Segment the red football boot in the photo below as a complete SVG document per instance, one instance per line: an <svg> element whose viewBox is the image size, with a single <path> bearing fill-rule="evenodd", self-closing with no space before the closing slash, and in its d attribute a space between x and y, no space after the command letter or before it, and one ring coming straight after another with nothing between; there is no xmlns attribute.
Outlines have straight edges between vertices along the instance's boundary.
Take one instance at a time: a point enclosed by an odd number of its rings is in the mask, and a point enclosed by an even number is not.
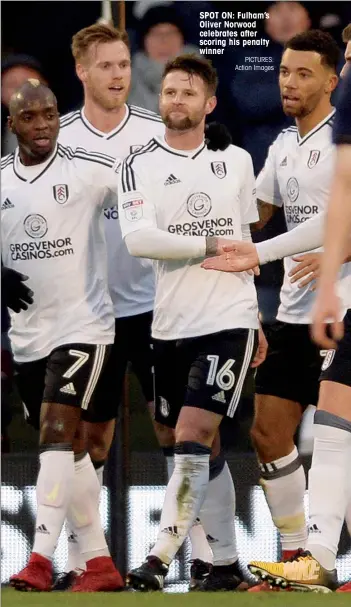
<svg viewBox="0 0 351 607"><path fill-rule="evenodd" d="M124 586L123 580L119 572L116 568L111 558L112 557L96 557L86 562L86 571L77 577L72 586L72 592L109 592L122 590Z"/></svg>
<svg viewBox="0 0 351 607"><path fill-rule="evenodd" d="M23 591L50 591L52 584L52 562L47 558L37 553L33 552L27 565L22 571L14 575L10 579L10 583L16 590Z"/></svg>
<svg viewBox="0 0 351 607"><path fill-rule="evenodd" d="M335 591L337 592L351 592L351 581L350 581L341 586Z"/></svg>

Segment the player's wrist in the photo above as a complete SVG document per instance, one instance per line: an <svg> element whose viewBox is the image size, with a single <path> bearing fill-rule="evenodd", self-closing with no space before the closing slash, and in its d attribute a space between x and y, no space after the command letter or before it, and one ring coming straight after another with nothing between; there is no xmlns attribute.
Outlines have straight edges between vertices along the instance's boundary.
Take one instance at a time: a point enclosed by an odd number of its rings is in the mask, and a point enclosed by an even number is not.
<svg viewBox="0 0 351 607"><path fill-rule="evenodd" d="M214 237L207 237L205 238L206 246L206 257L215 256L218 254L218 238Z"/></svg>

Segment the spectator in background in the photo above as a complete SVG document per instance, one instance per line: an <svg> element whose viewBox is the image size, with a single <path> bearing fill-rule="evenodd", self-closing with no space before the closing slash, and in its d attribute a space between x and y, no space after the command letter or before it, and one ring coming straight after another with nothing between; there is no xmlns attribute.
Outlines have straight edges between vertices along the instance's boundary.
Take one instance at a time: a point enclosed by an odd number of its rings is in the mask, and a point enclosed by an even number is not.
<svg viewBox="0 0 351 607"><path fill-rule="evenodd" d="M227 116L226 123L230 130L235 132L240 124L240 140L239 144L251 154L256 175L261 169L269 146L284 126L288 126L290 122L282 111L277 77L284 44L296 34L308 30L311 24L307 10L300 2L282 1L273 3L268 7L269 19L264 21L264 31L260 35L270 39L269 47L231 47L232 53L227 49L223 58L227 57L225 68L227 73L226 78L219 73L220 82L227 82L226 91L222 90L222 98L227 96ZM263 67L275 67L270 71L252 70L235 70L235 66L249 66L248 57L258 57L263 61L259 65ZM235 107L235 113L231 112L231 125L229 109L231 105ZM266 58L268 63L263 63Z"/></svg>
<svg viewBox="0 0 351 607"><path fill-rule="evenodd" d="M141 20L139 32L141 50L134 55L133 62L133 78L129 101L131 103L153 111L158 112L160 85L164 66L168 60L180 54L196 52L196 47L184 43L183 22L172 6L156 6L149 9Z"/></svg>
<svg viewBox="0 0 351 607"><path fill-rule="evenodd" d="M1 72L1 122L1 133L2 137L1 146L1 156L6 155L14 151L17 146L16 138L8 128L7 121L9 102L12 95L16 90L20 88L25 81L31 78L37 79L46 84L48 83L43 75L42 67L39 62L34 58L28 55L22 54L10 54L2 61Z"/></svg>
<svg viewBox="0 0 351 607"><path fill-rule="evenodd" d="M344 55L345 62L341 71L340 75L343 79L346 75L346 74L351 68L350 69L351 63L351 24L350 22L344 29L342 33L342 39L346 46L345 50Z"/></svg>

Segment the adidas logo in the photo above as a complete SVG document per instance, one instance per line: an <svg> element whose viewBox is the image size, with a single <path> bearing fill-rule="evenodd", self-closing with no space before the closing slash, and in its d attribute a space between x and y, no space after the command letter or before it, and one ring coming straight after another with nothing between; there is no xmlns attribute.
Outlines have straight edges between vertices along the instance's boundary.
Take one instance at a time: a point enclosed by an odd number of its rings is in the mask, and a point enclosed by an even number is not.
<svg viewBox="0 0 351 607"><path fill-rule="evenodd" d="M178 530L177 526L171 526L164 528L162 531L162 533L165 533L170 535L174 537L179 537L178 534Z"/></svg>
<svg viewBox="0 0 351 607"><path fill-rule="evenodd" d="M77 545L77 535L73 532L68 536L67 541L71 543L76 543Z"/></svg>
<svg viewBox="0 0 351 607"><path fill-rule="evenodd" d="M212 400L214 400L224 404L226 403L225 395L224 391L221 391L216 394L212 396Z"/></svg>
<svg viewBox="0 0 351 607"><path fill-rule="evenodd" d="M282 161L280 164L280 166L287 166L287 155Z"/></svg>
<svg viewBox="0 0 351 607"><path fill-rule="evenodd" d="M69 394L74 395L76 395L76 391L75 390L74 385L72 382L67 384L60 389L60 392Z"/></svg>
<svg viewBox="0 0 351 607"><path fill-rule="evenodd" d="M2 202L1 210L4 210L14 208L14 205L7 197L3 203Z"/></svg>
<svg viewBox="0 0 351 607"><path fill-rule="evenodd" d="M171 185L172 185L182 182L172 174L171 173L164 183L164 186Z"/></svg>
<svg viewBox="0 0 351 607"><path fill-rule="evenodd" d="M316 533L321 533L321 532L317 525L316 524L312 524L314 525L309 526L309 532Z"/></svg>
<svg viewBox="0 0 351 607"><path fill-rule="evenodd" d="M42 533L45 534L50 534L50 532L49 532L44 524L37 526L36 532Z"/></svg>

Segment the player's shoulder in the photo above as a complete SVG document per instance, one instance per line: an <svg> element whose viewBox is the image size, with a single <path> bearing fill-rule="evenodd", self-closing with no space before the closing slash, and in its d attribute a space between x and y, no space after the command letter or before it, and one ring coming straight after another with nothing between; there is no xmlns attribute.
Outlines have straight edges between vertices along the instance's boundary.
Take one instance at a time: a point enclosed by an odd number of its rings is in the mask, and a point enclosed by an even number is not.
<svg viewBox="0 0 351 607"><path fill-rule="evenodd" d="M14 162L15 153L13 152L1 158L1 171L3 171L12 167Z"/></svg>
<svg viewBox="0 0 351 607"><path fill-rule="evenodd" d="M92 152L82 147L72 147L68 145L63 145L60 142L57 147L57 154L65 163L71 163L74 165L87 165L93 163L102 165L111 168L116 164L117 159L113 156L99 152Z"/></svg>
<svg viewBox="0 0 351 607"><path fill-rule="evenodd" d="M273 142L273 145L279 145L291 140L296 140L296 139L298 132L297 126L293 125L290 125L289 127L282 129Z"/></svg>
<svg viewBox="0 0 351 607"><path fill-rule="evenodd" d="M215 152L215 155L219 155L218 154L227 156L229 160L235 159L236 162L241 162L243 163L252 162L252 158L249 152L242 148L231 143L224 151L219 151Z"/></svg>
<svg viewBox="0 0 351 607"><path fill-rule="evenodd" d="M60 129L66 128L67 127L77 122L81 117L81 111L79 108L78 110L72 111L60 117Z"/></svg>
<svg viewBox="0 0 351 607"><path fill-rule="evenodd" d="M297 127L294 125L290 125L290 126L281 130L276 137L270 144L270 153L275 152L279 150L287 145L292 144L297 141L298 133Z"/></svg>
<svg viewBox="0 0 351 607"><path fill-rule="evenodd" d="M154 159L154 153L159 147L158 140L153 136L147 143L139 147L136 151L132 152L124 159L123 164L129 165L133 164L139 165L148 160L151 156L151 154Z"/></svg>
<svg viewBox="0 0 351 607"><path fill-rule="evenodd" d="M160 149L160 148L156 139L152 138L147 144L143 146L137 151L130 154L123 160L122 165L121 173L122 187L124 192L130 191L135 189L135 171L144 183L148 182L149 177L155 174L153 169L155 165L155 152Z"/></svg>
<svg viewBox="0 0 351 607"><path fill-rule="evenodd" d="M131 117L132 117L138 121L145 122L145 121L157 123L162 123L161 117L157 113L138 106L132 105L128 105Z"/></svg>

